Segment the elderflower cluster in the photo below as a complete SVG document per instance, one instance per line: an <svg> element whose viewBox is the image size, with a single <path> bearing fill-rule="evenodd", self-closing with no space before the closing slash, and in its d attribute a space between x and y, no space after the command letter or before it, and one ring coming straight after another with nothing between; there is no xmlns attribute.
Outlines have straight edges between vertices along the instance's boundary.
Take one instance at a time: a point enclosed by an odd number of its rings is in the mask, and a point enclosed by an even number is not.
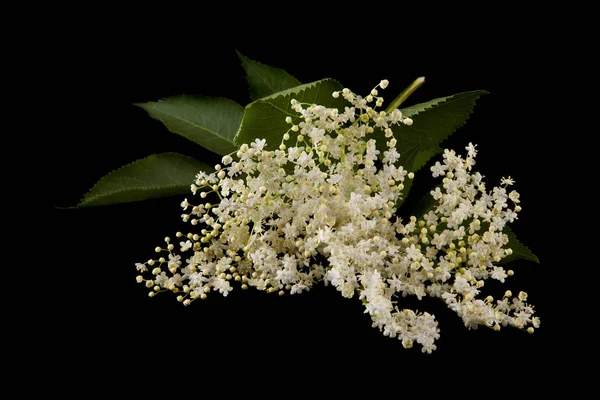
<svg viewBox="0 0 600 400"><path fill-rule="evenodd" d="M424 352L435 351L439 330L433 314L398 308L398 296L438 297L460 316L467 327L487 326L496 329L509 325L532 332L539 322L523 291L514 298L508 290L501 299L478 296L487 278L503 281L513 273L496 264L511 253L502 227L517 218L519 193L507 189L514 181L505 178L500 186L487 191L481 175L472 171L477 151L471 143L465 159L451 150L444 151L442 163L437 162L431 169L434 177L443 177L442 184L432 191L435 206L420 218L413 217L404 222L394 214L406 180L415 177L399 164L400 158L391 126L413 124L397 109L389 113L375 110L384 103L377 90L388 85L385 79L364 98L347 89L332 93L334 97L342 96L350 105L342 110L292 100L292 108L299 118L286 117L290 127L279 145L270 150L265 140L256 139L253 143L242 145L238 152L224 157L212 174L200 172L191 188L194 195L217 200L194 205L184 199L182 219L198 227L196 233L178 234L174 244L168 236L164 245L155 249L159 257L135 265L140 273L136 280L147 285L150 295L171 290L185 306L215 290L225 296L236 286L246 289L252 287L281 295L306 292L319 282L333 286L347 299L358 294L373 322L386 336L398 338L407 349L418 343ZM381 154L373 137L376 130L384 133L386 142Z"/></svg>

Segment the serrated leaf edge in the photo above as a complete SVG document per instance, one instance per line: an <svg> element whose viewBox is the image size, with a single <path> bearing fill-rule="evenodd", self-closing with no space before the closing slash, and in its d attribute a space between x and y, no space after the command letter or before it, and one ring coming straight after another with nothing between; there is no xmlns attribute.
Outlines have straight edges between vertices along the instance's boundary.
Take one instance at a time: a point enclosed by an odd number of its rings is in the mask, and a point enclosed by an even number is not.
<svg viewBox="0 0 600 400"><path fill-rule="evenodd" d="M285 96L302 91L310 89L318 84L322 84L326 82L331 82L336 83L341 86L341 84L336 80L332 78L325 78L319 80L299 85L270 95L256 100L248 104L246 107L247 108L251 106L256 103L263 102L267 102L267 100L271 100L277 98L281 96Z"/></svg>
<svg viewBox="0 0 600 400"><path fill-rule="evenodd" d="M283 72L301 84L300 80L295 77L285 70L281 68L272 66L255 60L248 57L243 54L237 50L235 50L237 55L241 62L243 68L246 74L246 81L249 75L244 65L247 60L253 63L259 64L264 67L275 69ZM259 75L264 82L270 87L266 79ZM248 91L251 98L252 96L252 91L250 87L248 87ZM273 94L279 93L278 91ZM257 99L256 101L261 99Z"/></svg>
<svg viewBox="0 0 600 400"><path fill-rule="evenodd" d="M244 112L244 117L246 112L246 111L260 103L266 103L273 107L278 109L283 112L295 118L299 118L298 115L289 113L285 110L282 110L275 106L269 101L277 98L281 96L287 96L292 94L296 94L302 91L310 89L318 84L323 83L328 81L341 86L341 85L337 80L330 78L325 78L323 79L304 84L282 91L273 94L256 100L246 105ZM243 116L238 131L234 137L233 142L235 146L240 146L244 143L238 143L237 139L244 125L244 118Z"/></svg>
<svg viewBox="0 0 600 400"><path fill-rule="evenodd" d="M442 151L440 144L447 140L452 134L465 125L473 113L476 102L481 96L490 93L484 90L476 90L474 91L463 92L431 100L430 103L436 100L440 100L413 114L408 114L405 116L415 117L422 113L437 107L450 104L454 101L459 101L465 98L455 99L459 96L469 95L476 96L467 116L461 124L455 127L455 129L450 132L440 141L435 150L436 154L440 154ZM412 124L410 128L418 131L419 129ZM416 172L428 163L425 163L422 167L411 172ZM405 109L401 110L404 116ZM422 153L421 149L417 154ZM427 141L429 143L429 137ZM418 104L414 106L420 105Z"/></svg>
<svg viewBox="0 0 600 400"><path fill-rule="evenodd" d="M489 94L489 92L485 90L475 90L473 91L462 92L430 100L430 101L414 105L400 110L404 116L409 117L415 116L421 113L429 110L435 107L451 103L454 101L458 101L462 99L455 99L459 96L470 95L476 95L476 101L483 95ZM411 108L425 103L429 103L434 101L439 100L438 102L432 103L423 109L417 112L410 114L405 114L405 111ZM466 122L471 114L475 103L474 103L472 108L468 115L467 119L464 120Z"/></svg>
<svg viewBox="0 0 600 400"><path fill-rule="evenodd" d="M172 98L183 98L188 97L196 99L211 100L223 100L227 102L232 103L240 107L245 113L245 108L235 101L231 99L223 97L206 96L198 95L180 94L182 95L177 95L160 98L154 101L150 101L143 103L133 103L133 105L146 111L151 118L159 122L170 132L184 138L201 147L206 149L206 147L197 141L186 135L176 132L166 123L161 120L150 115L150 111L147 109L148 105L158 104ZM207 132L216 139L224 141L232 145L232 147L237 147L231 138L231 140L223 136L216 132L199 125L192 123L187 120L168 114L169 116L190 124L199 129L201 129ZM162 113L160 110L154 109L151 111ZM242 121L243 119L243 112L242 114ZM241 127L241 120L240 125ZM239 126L238 131L239 133Z"/></svg>
<svg viewBox="0 0 600 400"><path fill-rule="evenodd" d="M79 202L75 207L79 208L83 207L97 199L105 196L95 195L87 199L86 198L93 190L112 174L130 166L134 164L154 157L166 155L174 155L187 158L188 159L200 162L208 167L208 171L213 168L191 157L173 152L167 152L165 153L155 153L131 162L115 169L109 172L100 178L82 197ZM107 195L112 195L126 192L132 190L125 189L118 189L108 193ZM154 189L151 187L142 187L144 186L133 189L134 190L147 191ZM164 188L174 188L182 185L173 184L162 186ZM193 182L190 182L190 187L191 185Z"/></svg>
<svg viewBox="0 0 600 400"><path fill-rule="evenodd" d="M533 253L529 247L524 244L519 240L514 232L510 227L506 226L503 232L509 236L509 245L511 241L515 242L530 253L524 257L520 257L516 255L514 255L518 258L511 260L504 261L499 263L507 263L512 261L516 261L517 259L521 259L533 262L540 264L539 258ZM508 232L505 231L508 230ZM511 236L512 233L512 238Z"/></svg>

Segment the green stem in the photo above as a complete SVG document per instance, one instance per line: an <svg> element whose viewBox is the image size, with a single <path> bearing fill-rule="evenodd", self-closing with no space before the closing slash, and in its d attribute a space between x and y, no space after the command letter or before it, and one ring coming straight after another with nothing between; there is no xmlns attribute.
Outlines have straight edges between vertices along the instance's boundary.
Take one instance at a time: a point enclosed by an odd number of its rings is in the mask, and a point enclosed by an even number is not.
<svg viewBox="0 0 600 400"><path fill-rule="evenodd" d="M386 109L386 114L396 109L417 89L422 86L425 81L425 77L419 77L414 81L399 94Z"/></svg>

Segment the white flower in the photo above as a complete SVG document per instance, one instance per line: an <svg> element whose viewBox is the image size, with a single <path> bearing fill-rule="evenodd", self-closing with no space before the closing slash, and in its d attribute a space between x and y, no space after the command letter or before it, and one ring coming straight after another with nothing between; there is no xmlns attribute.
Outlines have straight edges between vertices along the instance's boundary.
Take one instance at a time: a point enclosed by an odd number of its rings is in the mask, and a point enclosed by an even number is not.
<svg viewBox="0 0 600 400"><path fill-rule="evenodd" d="M181 264L181 257L182 256L178 255L169 254L168 268L176 268L180 266Z"/></svg>
<svg viewBox="0 0 600 400"><path fill-rule="evenodd" d="M504 176L501 180L501 184L504 185L508 186L509 185L514 185L514 180L512 180L510 176L508 178L504 178Z"/></svg>
<svg viewBox="0 0 600 400"><path fill-rule="evenodd" d="M442 175L442 176L445 175L446 166L444 165L442 165L438 162L437 162L430 168L433 174L432 174L434 178L439 176Z"/></svg>
<svg viewBox="0 0 600 400"><path fill-rule="evenodd" d="M187 242L180 242L180 251L183 252L187 251L188 250L192 247L192 242L189 240L185 241Z"/></svg>
<svg viewBox="0 0 600 400"><path fill-rule="evenodd" d="M420 250L416 248L414 244L405 250L408 258L414 261L419 261L422 257L423 256Z"/></svg>
<svg viewBox="0 0 600 400"><path fill-rule="evenodd" d="M302 283L298 283L293 285L290 291L290 294L301 294L304 290L308 290L309 288L309 287Z"/></svg>
<svg viewBox="0 0 600 400"><path fill-rule="evenodd" d="M148 271L146 264L140 263L136 263L135 265L137 270L142 273Z"/></svg>
<svg viewBox="0 0 600 400"><path fill-rule="evenodd" d="M471 143L469 143L467 147L466 145L466 149L468 152L468 157L472 158L476 157L477 153L476 146Z"/></svg>
<svg viewBox="0 0 600 400"><path fill-rule="evenodd" d="M181 207L182 207L184 211L189 207L189 202L188 204L187 198L181 203Z"/></svg>
<svg viewBox="0 0 600 400"><path fill-rule="evenodd" d="M190 188L204 200L212 190L219 195L218 203L193 206L186 199L180 204L184 210L192 206L191 212L182 216L197 232L181 234L179 253L191 252L185 262L171 244L165 249L157 247L160 258L135 265L140 274L135 279L150 288L152 296L164 290L176 292L181 302L186 305L215 291L225 296L237 286L282 294L298 294L311 289L315 283L332 284L344 298L358 295L373 323L384 335L399 339L405 347L421 345L424 352L435 351L439 331L434 315L395 308L397 297L412 295L420 299L426 296L438 297L471 328L481 325L495 328L508 325L523 329L536 328L540 325L525 294L496 301L478 299L484 280L491 278L504 282L509 273L495 264L511 252L506 247L508 236L501 232L506 224L518 217L520 197L516 191L507 194L506 186L514 183L511 178L503 178L501 187L487 191L481 174L472 171L477 153L476 146L468 143L466 159L449 148L444 151L442 163L436 162L431 168L432 176L444 178L431 192L433 207L420 217L412 216L404 222L395 216L406 178L415 178L398 163L403 160L395 146L394 129L401 124L418 124L397 110L387 113L376 110L384 102L376 88L365 98L345 89L340 94L351 104L342 111L314 104L308 105L292 99L291 104L301 122L294 124L291 116L285 120L291 126L280 143L267 143L263 138L241 146L234 159L225 155L214 173L199 172ZM380 154L373 135L374 127L386 128L387 149ZM378 86L384 90L389 82L382 80ZM267 151L268 146L280 146L279 150Z"/></svg>
<svg viewBox="0 0 600 400"><path fill-rule="evenodd" d="M266 143L266 139L256 139L252 144L251 142L251 147L257 151L261 151L264 147Z"/></svg>
<svg viewBox="0 0 600 400"><path fill-rule="evenodd" d="M494 266L493 269L493 271L491 275L492 278L498 280L503 283L505 282L505 278L508 276L504 269L503 268L498 266Z"/></svg>

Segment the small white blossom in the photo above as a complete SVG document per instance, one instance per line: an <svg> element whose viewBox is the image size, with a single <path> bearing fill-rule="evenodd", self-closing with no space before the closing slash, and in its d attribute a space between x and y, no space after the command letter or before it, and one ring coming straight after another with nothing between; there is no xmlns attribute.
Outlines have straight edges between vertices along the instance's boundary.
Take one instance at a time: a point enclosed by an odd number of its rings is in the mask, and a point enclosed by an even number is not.
<svg viewBox="0 0 600 400"><path fill-rule="evenodd" d="M431 168L432 174L434 178L439 176L442 175L442 176L445 175L446 166L444 165L442 165L438 162L436 162Z"/></svg>
<svg viewBox="0 0 600 400"><path fill-rule="evenodd" d="M180 242L180 251L183 252L187 251L188 250L192 247L192 242L189 240L185 241L187 242Z"/></svg>
<svg viewBox="0 0 600 400"><path fill-rule="evenodd" d="M514 180L512 180L510 176L507 178L502 177L501 184L504 185L514 185Z"/></svg>
<svg viewBox="0 0 600 400"><path fill-rule="evenodd" d="M135 265L137 270L142 273L148 271L146 264L140 263L136 263Z"/></svg>

